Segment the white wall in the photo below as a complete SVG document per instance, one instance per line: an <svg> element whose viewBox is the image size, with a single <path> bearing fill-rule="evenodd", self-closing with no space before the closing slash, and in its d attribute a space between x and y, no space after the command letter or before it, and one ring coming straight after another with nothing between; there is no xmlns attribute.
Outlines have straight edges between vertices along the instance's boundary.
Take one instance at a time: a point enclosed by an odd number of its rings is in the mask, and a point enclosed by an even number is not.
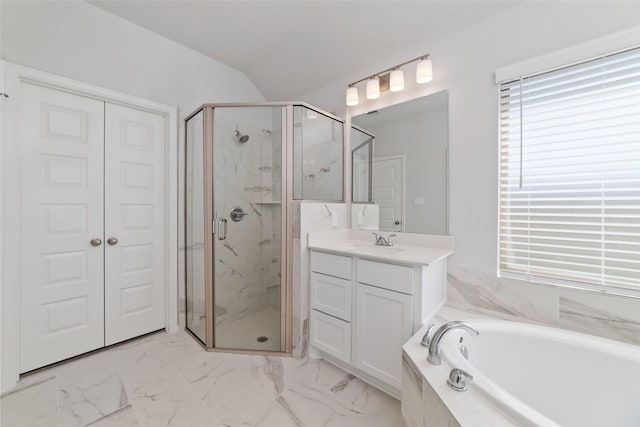
<svg viewBox="0 0 640 427"><path fill-rule="evenodd" d="M348 110L349 115L357 115L445 89L449 89L450 121L449 147L450 152L450 231L456 238L456 252L451 261L455 265L486 272L496 272L498 156L498 89L494 81L494 69L637 25L640 14L640 2L526 2L455 33L444 39L426 41L416 49L415 56L430 51L434 66L434 81L425 85L418 85L408 77L405 90L397 93L385 92L376 101L368 101L361 95L361 104ZM327 110L344 113L344 97L347 84L377 70L363 69L334 84L298 97ZM408 58L396 58L390 51L389 67Z"/></svg>
<svg viewBox="0 0 640 427"><path fill-rule="evenodd" d="M264 97L246 75L226 65L82 1L0 1L1 26L0 30L1 48L0 52L3 60L154 101L179 107L179 208L179 247L183 247L183 193L184 137L183 118L201 104L212 102L240 102L265 101ZM179 297L184 298L182 253L179 258Z"/></svg>
<svg viewBox="0 0 640 427"><path fill-rule="evenodd" d="M203 102L240 101L263 101L263 97L246 75L230 67L82 1L2 1L1 49L2 59L11 62L155 101L180 107L183 111L190 111Z"/></svg>
<svg viewBox="0 0 640 427"><path fill-rule="evenodd" d="M406 78L407 89L396 93L385 92L379 99L350 108L347 115L355 115L446 89L449 93L450 117L449 149L450 161L450 232L455 238L456 250L450 261L450 286L450 295L461 302L555 325L627 340L632 334L640 344L640 299L600 295L565 289L497 279L498 140L498 88L494 81L494 71L499 68L639 25L640 2L542 2L528 1L468 27L443 39L426 40L411 53L401 58L396 51L387 53L389 66L430 51L434 66L434 81L426 85L418 85ZM365 68L317 91L298 97L329 111L343 112L346 84L377 71Z"/></svg>

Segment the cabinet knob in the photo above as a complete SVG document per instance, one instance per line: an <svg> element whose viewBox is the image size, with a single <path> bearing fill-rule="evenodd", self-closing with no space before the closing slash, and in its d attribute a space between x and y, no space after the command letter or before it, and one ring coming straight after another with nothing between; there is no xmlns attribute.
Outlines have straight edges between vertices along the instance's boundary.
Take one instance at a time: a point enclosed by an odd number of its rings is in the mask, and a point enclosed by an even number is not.
<svg viewBox="0 0 640 427"><path fill-rule="evenodd" d="M102 244L102 240L98 238L93 238L95 239L91 239L90 244L95 247L100 246Z"/></svg>
<svg viewBox="0 0 640 427"><path fill-rule="evenodd" d="M110 245L116 245L118 243L118 239L114 237L111 237L107 239L107 243Z"/></svg>

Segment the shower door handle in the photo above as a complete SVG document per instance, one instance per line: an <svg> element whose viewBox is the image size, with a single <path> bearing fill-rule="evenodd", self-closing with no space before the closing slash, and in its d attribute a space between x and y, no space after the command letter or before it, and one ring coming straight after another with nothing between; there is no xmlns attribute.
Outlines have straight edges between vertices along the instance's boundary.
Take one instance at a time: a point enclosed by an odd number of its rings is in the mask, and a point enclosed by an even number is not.
<svg viewBox="0 0 640 427"><path fill-rule="evenodd" d="M225 240L227 236L227 221L225 218L221 218L219 219L218 220L217 228L218 234L218 240Z"/></svg>

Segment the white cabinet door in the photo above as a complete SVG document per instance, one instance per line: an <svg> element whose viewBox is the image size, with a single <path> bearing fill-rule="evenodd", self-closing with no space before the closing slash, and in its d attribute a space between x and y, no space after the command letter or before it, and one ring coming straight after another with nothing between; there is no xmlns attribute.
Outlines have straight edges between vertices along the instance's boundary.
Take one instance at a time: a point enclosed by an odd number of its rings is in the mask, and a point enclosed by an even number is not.
<svg viewBox="0 0 640 427"><path fill-rule="evenodd" d="M356 367L378 379L398 389L401 385L402 345L410 338L412 327L412 313L413 297L408 295L358 283L356 297L357 305L356 310L355 357Z"/></svg>
<svg viewBox="0 0 640 427"><path fill-rule="evenodd" d="M20 134L20 340L19 372L24 372L102 347L104 343L103 257L104 253L103 218L103 169L104 103L99 101L26 83L21 85ZM91 239L100 239L100 245L92 246Z"/></svg>
<svg viewBox="0 0 640 427"><path fill-rule="evenodd" d="M107 267L105 274L105 298L106 346L165 327L165 279L164 154L166 134L164 116L107 103L105 109L105 262Z"/></svg>

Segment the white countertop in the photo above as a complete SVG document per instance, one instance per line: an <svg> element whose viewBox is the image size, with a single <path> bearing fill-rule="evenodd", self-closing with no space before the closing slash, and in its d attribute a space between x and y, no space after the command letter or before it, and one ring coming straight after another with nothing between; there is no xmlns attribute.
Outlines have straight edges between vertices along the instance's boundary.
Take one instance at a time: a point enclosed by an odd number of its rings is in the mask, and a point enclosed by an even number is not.
<svg viewBox="0 0 640 427"><path fill-rule="evenodd" d="M396 263L428 266L444 259L453 253L453 238L449 236L429 235L424 235L408 233L396 233L393 247L376 246L374 237L371 231L351 229L309 233L308 240L308 247L313 250L340 254ZM392 233L384 232L379 233L386 237Z"/></svg>

